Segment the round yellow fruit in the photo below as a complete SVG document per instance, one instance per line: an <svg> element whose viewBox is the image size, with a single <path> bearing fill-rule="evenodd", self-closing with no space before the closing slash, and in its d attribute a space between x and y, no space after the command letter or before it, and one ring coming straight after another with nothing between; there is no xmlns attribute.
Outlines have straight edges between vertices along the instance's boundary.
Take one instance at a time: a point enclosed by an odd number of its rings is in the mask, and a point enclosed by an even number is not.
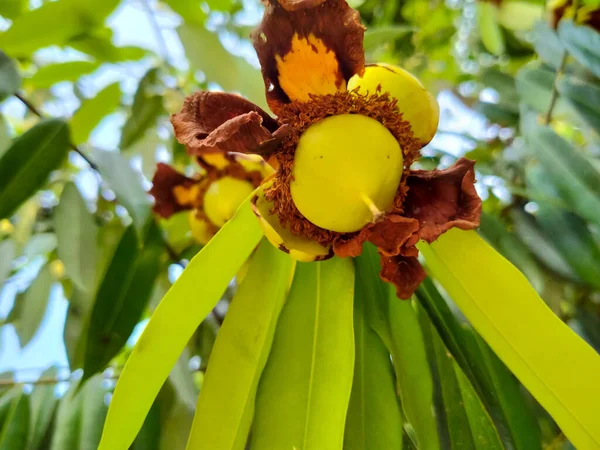
<svg viewBox="0 0 600 450"><path fill-rule="evenodd" d="M354 114L344 114L329 117L310 126L301 136L297 145L292 173L294 178L290 185L292 198L299 211L312 223L322 228L338 232L353 232L359 230L374 219L378 212L384 212L391 207L402 176L403 168L403 157L400 145L387 128L377 121L366 116Z"/></svg>
<svg viewBox="0 0 600 450"><path fill-rule="evenodd" d="M240 204L253 192L254 188L249 182L228 176L227 176L212 182L204 196L204 212L211 222L218 227L223 226L228 220L232 218Z"/></svg>
<svg viewBox="0 0 600 450"><path fill-rule="evenodd" d="M393 98L397 99L397 105L405 120L410 123L414 136L420 140L423 145L429 143L435 134L439 119L439 106L434 96L426 90L419 80L404 69L394 66L382 64L367 66L362 77L355 75L348 82L348 91L356 89L361 94L373 94L377 93L378 86L381 86L381 93L388 92Z"/></svg>
<svg viewBox="0 0 600 450"><path fill-rule="evenodd" d="M191 233L195 240L201 244L206 245L214 235L210 228L208 223L204 220L198 219L196 214L196 210L191 210L188 215L189 224Z"/></svg>

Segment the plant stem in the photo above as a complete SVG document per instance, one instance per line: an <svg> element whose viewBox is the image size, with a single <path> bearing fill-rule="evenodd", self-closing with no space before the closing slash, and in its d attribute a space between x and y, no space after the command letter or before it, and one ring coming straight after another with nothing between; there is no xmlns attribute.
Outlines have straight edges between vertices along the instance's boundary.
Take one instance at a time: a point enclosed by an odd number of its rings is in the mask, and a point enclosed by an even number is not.
<svg viewBox="0 0 600 450"><path fill-rule="evenodd" d="M553 83L550 104L547 112L545 118L545 124L549 125L552 119L552 114L558 98L557 82L559 77L565 69L567 58L567 53L565 48L565 50L561 60L559 67L557 69Z"/></svg>

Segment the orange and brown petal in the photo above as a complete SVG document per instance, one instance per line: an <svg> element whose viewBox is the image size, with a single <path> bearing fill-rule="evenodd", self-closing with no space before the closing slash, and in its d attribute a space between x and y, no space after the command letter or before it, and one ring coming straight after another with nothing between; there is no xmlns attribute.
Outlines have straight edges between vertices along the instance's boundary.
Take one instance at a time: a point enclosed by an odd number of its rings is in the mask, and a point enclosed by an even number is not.
<svg viewBox="0 0 600 450"><path fill-rule="evenodd" d="M409 299L420 284L426 278L426 273L415 256L404 256L400 255L394 256L387 256L381 255L381 263L382 269L380 275L384 281L391 283L395 286L397 297L401 299Z"/></svg>
<svg viewBox="0 0 600 450"><path fill-rule="evenodd" d="M259 107L238 95L219 92L200 91L186 98L182 110L178 113L171 116L171 121L178 141L186 146L191 153L201 155L205 153L228 152L268 154L275 150L287 133L287 127L280 127L276 120Z"/></svg>
<svg viewBox="0 0 600 450"><path fill-rule="evenodd" d="M253 42L261 65L266 91L267 100L272 111L279 115L282 105L291 101L309 101L312 95L325 95L346 90L346 83L353 75L362 73L364 69L364 55L363 44L364 28L360 23L359 14L347 5L346 0L267 0L265 13L262 22L252 35Z"/></svg>
<svg viewBox="0 0 600 450"><path fill-rule="evenodd" d="M185 197L193 196L194 187L198 185L198 181L188 177L180 173L167 164L162 163L158 163L157 168L152 180L152 187L149 192L154 197L155 201L153 208L154 212L164 218L167 218L176 213L185 210L193 209L192 200Z"/></svg>

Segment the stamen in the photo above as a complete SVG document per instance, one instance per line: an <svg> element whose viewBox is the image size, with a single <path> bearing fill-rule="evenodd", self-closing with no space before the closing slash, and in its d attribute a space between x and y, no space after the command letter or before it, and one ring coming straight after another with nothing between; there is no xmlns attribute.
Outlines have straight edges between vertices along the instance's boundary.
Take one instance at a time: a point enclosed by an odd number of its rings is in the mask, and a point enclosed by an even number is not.
<svg viewBox="0 0 600 450"><path fill-rule="evenodd" d="M363 201L367 206L370 210L373 215L373 222L375 222L382 218L385 214L384 212L380 211L373 201L366 194L362 193L361 192L360 196Z"/></svg>

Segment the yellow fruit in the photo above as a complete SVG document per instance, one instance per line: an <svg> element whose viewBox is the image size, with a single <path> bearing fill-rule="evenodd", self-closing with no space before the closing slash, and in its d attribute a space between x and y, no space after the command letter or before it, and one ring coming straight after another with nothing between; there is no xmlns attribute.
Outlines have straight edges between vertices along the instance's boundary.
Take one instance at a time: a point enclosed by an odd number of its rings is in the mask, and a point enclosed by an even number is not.
<svg viewBox="0 0 600 450"><path fill-rule="evenodd" d="M330 249L323 246L305 237L293 235L288 229L282 227L277 216L269 214L273 204L267 201L263 191L273 183L269 182L261 186L257 192L257 196L252 205L254 211L260 220L260 224L268 240L276 247L290 254L291 257L302 262L308 262L325 259L330 256Z"/></svg>
<svg viewBox="0 0 600 450"><path fill-rule="evenodd" d="M196 215L196 211L192 209L189 213L188 217L191 233L195 240L201 244L205 245L209 242L213 235L208 223L204 220L198 219Z"/></svg>
<svg viewBox="0 0 600 450"><path fill-rule="evenodd" d="M387 92L396 99L399 110L403 115L403 119L410 123L414 136L418 138L423 145L429 143L435 134L439 119L439 107L434 96L426 90L417 78L402 68L384 64L367 66L362 77L355 75L348 82L348 91L356 89L362 94L376 94L378 86L381 86L381 92Z"/></svg>
<svg viewBox="0 0 600 450"><path fill-rule="evenodd" d="M296 149L294 165L292 171L294 178L290 185L292 198L299 211L312 223L322 228L338 232L352 232L357 231L374 220L379 212L384 212L391 207L402 176L403 166L403 158L401 148L397 141L387 128L377 121L366 116L350 114L344 114L329 117L312 125L301 135Z"/></svg>
<svg viewBox="0 0 600 450"><path fill-rule="evenodd" d="M232 218L240 204L255 190L249 182L228 176L227 176L212 182L204 196L204 212L212 223L218 227L223 226L228 220Z"/></svg>

